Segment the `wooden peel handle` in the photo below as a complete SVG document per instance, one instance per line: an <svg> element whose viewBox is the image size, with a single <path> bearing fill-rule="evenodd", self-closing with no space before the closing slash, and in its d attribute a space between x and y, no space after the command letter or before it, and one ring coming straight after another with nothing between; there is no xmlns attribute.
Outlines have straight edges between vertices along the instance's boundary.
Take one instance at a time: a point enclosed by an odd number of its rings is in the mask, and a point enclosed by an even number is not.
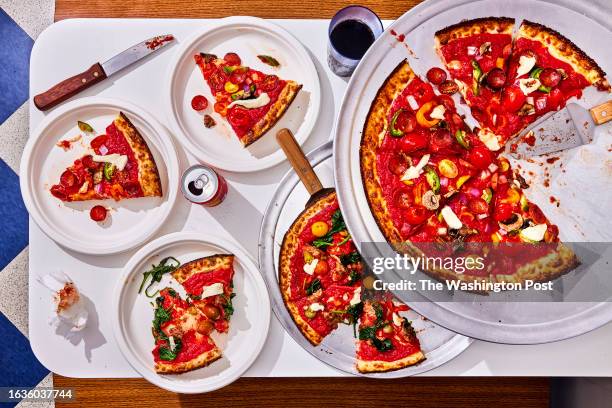
<svg viewBox="0 0 612 408"><path fill-rule="evenodd" d="M593 119L596 125L600 125L606 123L612 119L612 100L611 100L592 108L589 110Z"/></svg>
<svg viewBox="0 0 612 408"><path fill-rule="evenodd" d="M281 129L276 136L278 142L288 159L293 168L306 188L309 194L312 195L320 191L323 187L321 183L298 143L289 129Z"/></svg>
<svg viewBox="0 0 612 408"><path fill-rule="evenodd" d="M71 77L57 84L43 93L36 95L33 99L35 105L39 110L43 111L47 110L68 99L76 94L105 79L106 75L101 65L97 62L84 72Z"/></svg>

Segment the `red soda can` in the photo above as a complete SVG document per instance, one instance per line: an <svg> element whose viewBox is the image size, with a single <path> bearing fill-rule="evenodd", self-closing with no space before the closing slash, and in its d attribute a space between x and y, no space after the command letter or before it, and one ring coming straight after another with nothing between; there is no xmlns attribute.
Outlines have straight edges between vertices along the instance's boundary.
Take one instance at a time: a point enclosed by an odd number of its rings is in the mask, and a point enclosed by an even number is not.
<svg viewBox="0 0 612 408"><path fill-rule="evenodd" d="M203 205L209 207L213 207L220 204L224 199L228 190L227 181L212 168L205 165L198 164L189 168L183 173L181 181L181 190L186 199L193 203Z"/></svg>

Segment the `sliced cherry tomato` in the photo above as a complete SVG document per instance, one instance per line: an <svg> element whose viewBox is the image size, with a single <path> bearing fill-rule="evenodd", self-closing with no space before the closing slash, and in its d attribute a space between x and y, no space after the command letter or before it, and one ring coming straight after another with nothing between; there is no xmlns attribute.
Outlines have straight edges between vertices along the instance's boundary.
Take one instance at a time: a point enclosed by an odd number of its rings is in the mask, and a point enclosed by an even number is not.
<svg viewBox="0 0 612 408"><path fill-rule="evenodd" d="M485 214L489 211L489 207L487 203L484 199L480 198L474 198L469 201L468 206L470 210L471 211L477 214Z"/></svg>
<svg viewBox="0 0 612 408"><path fill-rule="evenodd" d="M509 112L515 112L522 107L525 102L526 98L522 91L518 87L512 86L504 89L502 93L502 105L505 110Z"/></svg>
<svg viewBox="0 0 612 408"><path fill-rule="evenodd" d="M547 104L550 108L551 109L555 109L559 107L563 100L563 96L562 91L558 88L553 88L549 94L548 97Z"/></svg>
<svg viewBox="0 0 612 408"><path fill-rule="evenodd" d="M93 139L90 143L91 148L95 150L97 150L106 143L108 139L107 135L100 135Z"/></svg>
<svg viewBox="0 0 612 408"><path fill-rule="evenodd" d="M404 211L404 217L407 222L413 225L421 224L427 220L430 216L431 212L423 207L417 206L412 206Z"/></svg>
<svg viewBox="0 0 612 408"><path fill-rule="evenodd" d="M225 54L224 59L228 64L232 66L241 65L241 58L235 53L231 52Z"/></svg>
<svg viewBox="0 0 612 408"><path fill-rule="evenodd" d="M96 222L100 222L105 220L107 215L107 209L101 205L97 205L90 209L90 218Z"/></svg>
<svg viewBox="0 0 612 408"><path fill-rule="evenodd" d="M406 159L403 155L399 154L394 154L389 160L388 164L388 168L390 172L396 175L402 175L406 171L408 167L408 163Z"/></svg>
<svg viewBox="0 0 612 408"><path fill-rule="evenodd" d="M64 201L68 198L68 196L65 189L62 185L54 185L50 190L51 194L57 198Z"/></svg>
<svg viewBox="0 0 612 408"><path fill-rule="evenodd" d="M98 168L100 165L100 163L93 161L93 157L90 155L86 155L88 156L84 156L81 160L83 164L86 168L94 170Z"/></svg>
<svg viewBox="0 0 612 408"><path fill-rule="evenodd" d="M75 186L78 182L78 178L76 176L73 172L69 170L65 170L60 177L60 184L65 187L67 188L71 188Z"/></svg>
<svg viewBox="0 0 612 408"><path fill-rule="evenodd" d="M426 75L428 80L432 83L436 85L438 85L445 81L447 77L447 75L445 71L438 67L434 67L430 69L429 69Z"/></svg>
<svg viewBox="0 0 612 408"><path fill-rule="evenodd" d="M247 109L236 106L228 112L228 119L231 124L236 127L242 128L247 126L251 123L251 119Z"/></svg>
<svg viewBox="0 0 612 408"><path fill-rule="evenodd" d="M191 103L192 108L197 111L201 111L206 109L208 105L208 100L202 95L197 95L192 98Z"/></svg>
<svg viewBox="0 0 612 408"><path fill-rule="evenodd" d="M451 96L443 94L437 96L437 98L440 104L441 104L445 107L446 111L453 111L455 108L454 100Z"/></svg>
<svg viewBox="0 0 612 408"><path fill-rule="evenodd" d="M512 215L513 211L512 210L512 206L508 204L499 204L495 209L494 217L496 221L501 222L508 220Z"/></svg>
<svg viewBox="0 0 612 408"><path fill-rule="evenodd" d="M489 149L486 146L481 145L475 146L467 152L467 157L469 162L474 166L479 169L486 169L493 162L493 158Z"/></svg>
<svg viewBox="0 0 612 408"><path fill-rule="evenodd" d="M405 135L400 139L399 146L400 150L407 153L413 152L424 148L428 146L429 138L428 131L422 129L418 129L411 133Z"/></svg>
<svg viewBox="0 0 612 408"><path fill-rule="evenodd" d="M435 94L434 95L433 88L428 83L422 82L417 83L415 89L411 93L420 106L430 101L434 98Z"/></svg>
<svg viewBox="0 0 612 408"><path fill-rule="evenodd" d="M260 86L260 87L263 91L268 92L273 90L277 87L279 80L279 78L275 75L269 75L265 77L265 78L262 82Z"/></svg>
<svg viewBox="0 0 612 408"><path fill-rule="evenodd" d="M393 123L392 130L395 130L398 135L404 135L413 131L416 127L416 120L413 114L403 109L399 111L398 115Z"/></svg>
<svg viewBox="0 0 612 408"><path fill-rule="evenodd" d="M396 204L399 208L405 209L409 209L413 204L413 200L412 195L407 189L400 189L395 192L394 196L394 200Z"/></svg>
<svg viewBox="0 0 612 408"><path fill-rule="evenodd" d="M231 83L237 84L241 84L246 80L248 71L246 68L241 68L234 70L231 74L229 79Z"/></svg>
<svg viewBox="0 0 612 408"><path fill-rule="evenodd" d="M226 102L217 102L214 104L214 108L215 112L219 113L220 115L225 116L227 115L227 106L230 105Z"/></svg>

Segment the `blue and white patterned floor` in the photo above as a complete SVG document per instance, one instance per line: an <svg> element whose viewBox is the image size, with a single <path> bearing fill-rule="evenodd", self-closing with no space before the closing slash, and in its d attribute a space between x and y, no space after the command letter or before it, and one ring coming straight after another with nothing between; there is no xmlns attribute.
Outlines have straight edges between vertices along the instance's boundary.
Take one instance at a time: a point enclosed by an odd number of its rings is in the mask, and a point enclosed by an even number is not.
<svg viewBox="0 0 612 408"><path fill-rule="evenodd" d="M28 293L27 286L28 264L28 218L19 189L18 168L23 148L28 136L28 111L27 104L29 89L28 85L30 52L35 39L53 20L54 0L0 0L0 60L4 62L0 74L0 229L2 235L0 242L0 336L7 351L0 353L0 387L9 386L16 387L52 386L52 379L48 370L41 365L33 354L27 337L28 331L27 305ZM0 403L0 407L53 406L52 402L46 404L22 402L18 404Z"/></svg>

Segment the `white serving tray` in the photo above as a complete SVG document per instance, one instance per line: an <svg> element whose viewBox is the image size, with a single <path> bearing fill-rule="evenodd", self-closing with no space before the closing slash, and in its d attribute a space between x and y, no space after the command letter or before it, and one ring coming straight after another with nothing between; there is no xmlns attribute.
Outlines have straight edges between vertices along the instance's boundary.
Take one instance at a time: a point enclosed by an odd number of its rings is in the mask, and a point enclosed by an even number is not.
<svg viewBox="0 0 612 408"><path fill-rule="evenodd" d="M122 268L134 251L110 257L87 256L65 250L49 239L34 223L30 221L29 335L33 351L41 362L53 372L69 377L139 377L122 356L113 338L110 301L115 282ZM164 33L173 33L180 43L209 20L75 19L56 23L43 32L35 43L31 58L30 89L33 95L63 79L87 68L95 61L104 60L145 38ZM461 355L443 366L427 373L435 376L476 375L608 376L612 376L612 354L606 353L612 333L612 324L577 338L541 346L508 346L477 341ZM174 231L207 231L240 243L254 259L257 255L259 230L265 209L288 165L284 163L268 170L251 174L223 173L231 187L228 196L221 206L210 209L193 205L179 198L167 223L155 234L154 238ZM322 89L321 114L313 132L304 147L307 152L330 139L334 119L346 87L346 81L333 75L326 65L327 20L272 20L296 36L311 53L320 76ZM165 123L162 98L167 66L177 46L171 46L153 57L84 92L79 97L94 95L121 98L141 106ZM57 335L48 323L50 294L36 282L36 277L58 268L71 275L79 288L95 304L95 312L83 339L71 342ZM267 342L258 359L244 375L249 377L338 376L343 374L318 361L293 341L283 330L277 320L273 317ZM30 129L35 129L45 116L30 103ZM196 161L178 146L182 170ZM570 365L567 355L572 356Z"/></svg>

